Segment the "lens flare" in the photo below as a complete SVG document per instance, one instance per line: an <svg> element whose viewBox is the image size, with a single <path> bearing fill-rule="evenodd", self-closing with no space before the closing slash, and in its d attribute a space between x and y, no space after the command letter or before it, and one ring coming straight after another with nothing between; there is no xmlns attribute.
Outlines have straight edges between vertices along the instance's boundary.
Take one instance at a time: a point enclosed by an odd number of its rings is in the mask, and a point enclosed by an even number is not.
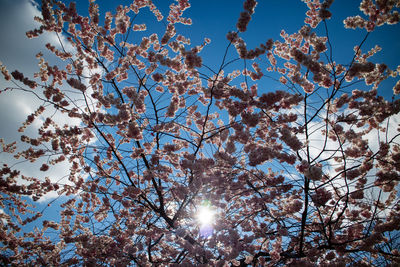
<svg viewBox="0 0 400 267"><path fill-rule="evenodd" d="M214 228L213 230L213 225L215 217L215 211L210 207L210 203L208 201L204 201L197 211L197 213L196 218L199 224L199 232L200 236L207 238L211 236L213 234Z"/></svg>
<svg viewBox="0 0 400 267"><path fill-rule="evenodd" d="M197 218L201 225L208 225L212 224L214 217L214 211L209 208L210 207L205 206L201 206L198 212L197 217Z"/></svg>

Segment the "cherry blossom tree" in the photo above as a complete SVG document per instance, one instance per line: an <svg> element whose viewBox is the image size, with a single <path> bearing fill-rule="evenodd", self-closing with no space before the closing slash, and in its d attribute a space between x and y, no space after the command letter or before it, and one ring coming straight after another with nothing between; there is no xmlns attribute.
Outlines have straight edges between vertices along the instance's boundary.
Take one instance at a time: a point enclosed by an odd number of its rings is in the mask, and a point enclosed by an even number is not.
<svg viewBox="0 0 400 267"><path fill-rule="evenodd" d="M400 207L397 190L400 179L400 100L399 68L391 69L383 63L374 63L371 58L382 49L378 45L366 52L363 46L371 33L381 26L399 23L400 0L362 0L359 13L344 20L344 27L364 31L364 37L354 49L353 55L344 62L335 61L328 24L333 0L302 0L308 7L304 22L294 34L281 30L280 39L261 40L258 47L248 47L244 35L257 7L256 0L245 0L235 30L226 34L226 51L220 51L220 67L214 70L203 61L202 48L211 45L209 38L196 45L177 31L179 24L190 25L192 21L183 14L191 6L187 0L174 1L165 15L149 0L136 0L127 6L119 6L115 12L100 13L95 0L89 0L89 16L78 15L74 2L68 5L56 0L42 0L40 27L26 33L31 39L50 32L59 36L59 45L49 44L45 47L66 64L53 67L42 54L38 54L38 72L32 77L0 65L4 79L14 82L14 87L2 88L3 92L12 90L34 95L42 103L20 128L21 139L13 143L2 142L2 152L31 165L44 158L39 170L45 173L66 161L70 167L65 180L21 175L18 165L3 164L0 170L1 214L0 260L4 265L97 266L194 266L267 266L396 265L400 263L399 245ZM34 204L55 191L62 202L59 220L41 219L45 212L36 209ZM148 8L165 33L159 34L135 20ZM393 81L393 99L383 98L379 92L382 82ZM279 82L286 90L268 89L270 81ZM24 134L34 124L40 125L35 136ZM57 114L71 118L62 124L53 119ZM25 231L26 227L36 223L33 231ZM133 35L142 37L140 41L133 41Z"/></svg>

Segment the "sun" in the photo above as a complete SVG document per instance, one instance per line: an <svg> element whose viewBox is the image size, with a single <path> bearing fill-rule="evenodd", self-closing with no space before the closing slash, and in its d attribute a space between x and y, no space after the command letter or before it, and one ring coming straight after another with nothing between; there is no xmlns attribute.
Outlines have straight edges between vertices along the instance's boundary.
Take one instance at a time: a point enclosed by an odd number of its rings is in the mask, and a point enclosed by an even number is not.
<svg viewBox="0 0 400 267"><path fill-rule="evenodd" d="M198 221L201 225L208 225L212 224L214 219L215 213L210 207L202 205L199 209L196 216Z"/></svg>

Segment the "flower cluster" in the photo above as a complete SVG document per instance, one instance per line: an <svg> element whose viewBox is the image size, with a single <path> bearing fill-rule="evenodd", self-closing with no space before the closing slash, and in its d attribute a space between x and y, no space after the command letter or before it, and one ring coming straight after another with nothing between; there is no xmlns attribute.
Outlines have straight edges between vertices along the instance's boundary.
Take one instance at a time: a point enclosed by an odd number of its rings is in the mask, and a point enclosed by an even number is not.
<svg viewBox="0 0 400 267"><path fill-rule="evenodd" d="M0 70L4 77L4 79L8 81L11 80L11 76L8 71L6 67L5 67L1 61L0 62Z"/></svg>
<svg viewBox="0 0 400 267"><path fill-rule="evenodd" d="M332 193L328 191L324 188L320 188L316 190L314 195L311 196L312 200L317 207L320 207L325 205L332 197Z"/></svg>
<svg viewBox="0 0 400 267"><path fill-rule="evenodd" d="M189 70L194 68L197 67L201 67L202 65L202 58L199 56L198 56L196 51L190 50L192 51L184 52L183 54L185 57L185 64Z"/></svg>
<svg viewBox="0 0 400 267"><path fill-rule="evenodd" d="M303 145L301 141L295 136L297 135L293 135L291 130L287 127L284 127L280 130L281 134L281 140L285 142L292 150L297 151L301 149Z"/></svg>
<svg viewBox="0 0 400 267"><path fill-rule="evenodd" d="M399 95L400 93L400 80L398 81L397 82L393 88L393 90L394 94Z"/></svg>
<svg viewBox="0 0 400 267"><path fill-rule="evenodd" d="M324 0L324 1L321 5L319 12L319 17L322 19L329 19L331 16L332 15L330 11L328 10L331 5L333 2L333 0Z"/></svg>
<svg viewBox="0 0 400 267"><path fill-rule="evenodd" d="M26 77L20 72L17 70L16 70L11 73L11 74L14 79L20 81L24 84L28 86L33 89L37 87L37 83L35 81L31 80ZM6 80L10 76L6 75L5 74ZM3 68L3 70L7 75L7 73Z"/></svg>
<svg viewBox="0 0 400 267"><path fill-rule="evenodd" d="M323 176L323 172L321 167L314 165L305 170L304 173L305 177L311 180L312 180L316 181L321 180L322 176Z"/></svg>
<svg viewBox="0 0 400 267"><path fill-rule="evenodd" d="M374 64L370 62L361 63L355 62L355 64L354 62L350 68L349 67L347 78L346 76L347 81L350 81L355 77L362 75L362 74L372 72L375 68L375 64Z"/></svg>
<svg viewBox="0 0 400 267"><path fill-rule="evenodd" d="M136 122L130 122L128 126L127 137L131 138L135 140L141 140L143 138L142 133L139 126L138 126Z"/></svg>
<svg viewBox="0 0 400 267"><path fill-rule="evenodd" d="M240 15L240 16L236 25L238 30L241 32L245 32L247 29L248 23L250 22L251 18L251 16L254 12L255 7L257 4L258 3L254 0L246 0L243 6L245 11L241 12Z"/></svg>
<svg viewBox="0 0 400 267"><path fill-rule="evenodd" d="M385 24L390 24L388 25L397 24L400 20L400 16L398 10L393 10L396 5L398 8L398 4L395 3L395 1L376 1L376 3L370 0L363 0L360 5L360 9L369 19L365 19L358 15L357 16L349 17L344 20L344 24L346 28L356 29L357 28L364 28L370 32L374 30L376 26L381 26Z"/></svg>
<svg viewBox="0 0 400 267"><path fill-rule="evenodd" d="M80 80L73 78L71 78L67 80L67 82L70 86L83 92L86 90L86 85L84 85Z"/></svg>

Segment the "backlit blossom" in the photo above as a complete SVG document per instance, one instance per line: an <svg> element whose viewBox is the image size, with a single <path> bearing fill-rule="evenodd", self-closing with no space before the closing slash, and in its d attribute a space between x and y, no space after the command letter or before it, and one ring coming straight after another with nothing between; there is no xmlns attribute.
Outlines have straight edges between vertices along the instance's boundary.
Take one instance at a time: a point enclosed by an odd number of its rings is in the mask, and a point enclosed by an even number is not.
<svg viewBox="0 0 400 267"><path fill-rule="evenodd" d="M324 188L321 188L316 190L314 195L312 195L312 200L317 207L324 206L332 197L332 193L328 191Z"/></svg>
<svg viewBox="0 0 400 267"><path fill-rule="evenodd" d="M0 233L0 261L4 265L73 266L170 266L267 266L271 265L296 266L398 265L395 236L400 224L400 208L397 194L400 178L400 154L398 120L400 101L382 86L394 82L393 93L400 94L399 68L391 70L391 64L375 63L382 48L373 44L373 34L365 40L362 32L379 30L379 26L397 24L399 4L395 1L361 0L360 11L345 19L345 27L365 29L350 37L356 44L345 53L336 53L338 30L325 20L337 17L332 0L303 0L306 10L304 24L300 20L294 29L277 29L275 39L262 35L263 25L253 25L260 30L260 36L251 36L245 32L252 18L259 23L256 0L243 0L237 23L232 25L221 50L215 52L210 39L193 35L188 0L176 0L159 10L152 0L133 0L108 12L91 0L87 14L80 15L81 6L63 1L42 0L41 13L28 36L57 37L55 43L44 44L43 52L36 53L37 69L30 74L22 72L23 65L11 73L0 63L2 74L11 86L0 90L0 98L17 97L15 103L26 115L18 129L20 133L0 140L2 163L0 167L0 224L5 230ZM32 104L20 105L26 96L32 97ZM48 218L54 210L59 210L59 217ZM17 114L4 114L14 118Z"/></svg>
<svg viewBox="0 0 400 267"><path fill-rule="evenodd" d="M397 95L400 94L400 81L397 81L397 82L393 88L394 95L395 94Z"/></svg>
<svg viewBox="0 0 400 267"><path fill-rule="evenodd" d="M71 78L67 80L67 83L72 87L81 91L85 91L86 90L86 86L80 81L79 80L74 78Z"/></svg>
<svg viewBox="0 0 400 267"><path fill-rule="evenodd" d="M323 173L321 167L315 166L315 165L310 167L306 170L305 170L304 174L308 179L313 180L320 180L322 177Z"/></svg>
<svg viewBox="0 0 400 267"><path fill-rule="evenodd" d="M7 79L7 81L11 80L11 76L5 66L3 65L1 61L0 62L0 69L6 81Z"/></svg>

